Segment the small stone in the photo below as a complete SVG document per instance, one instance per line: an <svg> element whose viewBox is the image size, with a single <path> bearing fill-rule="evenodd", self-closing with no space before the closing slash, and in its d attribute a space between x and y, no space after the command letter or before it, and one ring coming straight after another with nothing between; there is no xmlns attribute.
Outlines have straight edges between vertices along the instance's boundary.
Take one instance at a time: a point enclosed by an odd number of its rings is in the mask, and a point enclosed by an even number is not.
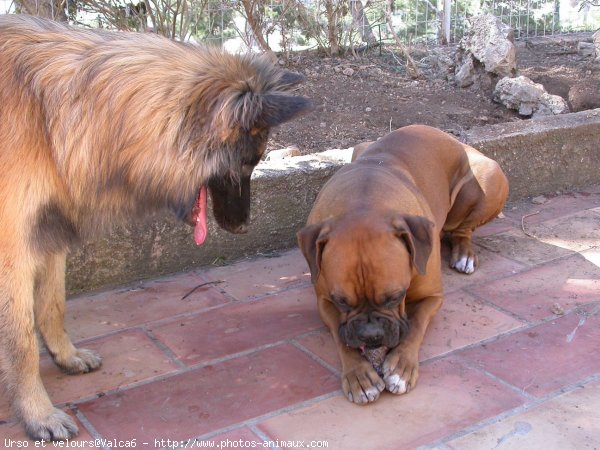
<svg viewBox="0 0 600 450"><path fill-rule="evenodd" d="M320 125L321 128L326 128L326 126L327 126L325 122L321 122Z"/></svg>
<svg viewBox="0 0 600 450"><path fill-rule="evenodd" d="M531 201L532 203L540 205L545 204L548 200L545 196L541 195L540 196L534 197Z"/></svg>
<svg viewBox="0 0 600 450"><path fill-rule="evenodd" d="M368 107L366 107L365 110L365 112L371 112L372 110L372 108Z"/></svg>
<svg viewBox="0 0 600 450"><path fill-rule="evenodd" d="M351 76L354 74L354 70L351 68L345 68L342 73L345 75L350 77Z"/></svg>
<svg viewBox="0 0 600 450"><path fill-rule="evenodd" d="M294 146L283 148L284 149L274 150L270 151L266 157L266 161L279 160L296 156L300 156L300 150Z"/></svg>
<svg viewBox="0 0 600 450"><path fill-rule="evenodd" d="M596 55L596 49L594 43L583 42L579 42L578 45L577 50L579 55L585 57L595 57Z"/></svg>
<svg viewBox="0 0 600 450"><path fill-rule="evenodd" d="M558 303L554 303L551 308L551 312L556 315L564 315L565 313L563 309Z"/></svg>

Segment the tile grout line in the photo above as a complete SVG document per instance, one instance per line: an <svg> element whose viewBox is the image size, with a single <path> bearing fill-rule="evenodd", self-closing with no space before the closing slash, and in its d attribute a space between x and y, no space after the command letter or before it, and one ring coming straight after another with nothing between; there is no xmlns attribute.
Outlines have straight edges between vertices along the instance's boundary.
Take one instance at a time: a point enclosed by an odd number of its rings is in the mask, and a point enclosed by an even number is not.
<svg viewBox="0 0 600 450"><path fill-rule="evenodd" d="M296 289L304 288L309 286L309 284L300 284L280 290L268 293L260 296L248 297L242 300L229 300L225 303L217 305L205 307L194 311L190 311L165 318L134 324L115 330L109 331L103 334L87 337L73 342L79 345L88 343L106 337L110 337L123 332L138 329L147 328L147 329L171 324L179 320L187 319L230 306L257 303L270 297Z"/></svg>
<svg viewBox="0 0 600 450"><path fill-rule="evenodd" d="M560 212L560 209L552 211L552 200L561 197L567 196L570 193L562 193L562 194L552 197L544 204L536 205L538 208L532 207L531 211L538 209L541 214L544 210L550 210L553 215L549 218L528 224L531 225L538 225L552 220L563 219L569 216L597 208L598 206L587 207L585 206L579 206L576 210L565 212ZM578 197L583 200L586 200L590 197L595 197L599 195L598 193L593 193L588 197L584 196ZM508 219L518 221L522 219L512 216L507 216ZM523 200L518 200L510 203L518 204L521 203L528 203ZM571 194L581 194L580 190L575 192ZM535 205L529 201L530 205L529 206ZM523 215L522 212L516 216ZM588 203L587 200L581 203ZM524 215L527 216L527 211Z"/></svg>
<svg viewBox="0 0 600 450"><path fill-rule="evenodd" d="M284 257L298 249L296 245L295 247L277 250L275 255L268 257L263 254L257 254L251 257L245 257L227 264L221 266L217 266L210 264L203 266L198 266L172 273L158 275L153 278L147 278L110 286L102 287L88 291L74 293L69 295L67 301L74 300L79 300L88 297L93 297L103 295L112 292L120 294L145 289L145 285L154 283L159 284L174 282L169 278L175 278L179 276L186 276L191 275L200 277L207 282L211 282L204 277L211 271L228 268L234 269L237 264L250 263L269 258L274 259L280 257ZM232 271L233 274L239 273L240 269ZM210 287L218 290L215 286Z"/></svg>
<svg viewBox="0 0 600 450"><path fill-rule="evenodd" d="M555 316L537 321L532 323L526 323L522 326L490 337L453 350L449 352L434 356L420 361L420 363L431 363L450 356L459 357L461 352L484 346L495 342L518 333L523 332L559 319L572 315L578 315L580 307L576 307L568 311L563 315ZM596 301L585 304L590 305L596 304L600 305L600 301Z"/></svg>
<svg viewBox="0 0 600 450"><path fill-rule="evenodd" d="M274 439L273 439L259 428L258 427L256 423L254 423L246 426L254 433L262 439L263 439L263 443L266 442L272 442L276 440ZM274 445L267 448L271 448L274 450L280 450L280 448Z"/></svg>
<svg viewBox="0 0 600 450"><path fill-rule="evenodd" d="M179 369L175 368L172 371L124 385L119 386L102 392L100 396L96 393L81 397L75 400L55 404L56 407L73 405L75 407L84 403L112 395L157 382L164 381L177 376L181 375L213 365L225 362L256 353L272 348L284 345L289 345L295 347L289 339L270 343L240 352L215 359L206 361L193 365L185 365Z"/></svg>
<svg viewBox="0 0 600 450"><path fill-rule="evenodd" d="M466 351L479 347L490 344L498 340L516 333L532 328L532 326L524 326L515 329L507 331L473 343L464 346L459 348L454 349L448 352L425 359L419 361L421 365L421 363L432 363L439 360L443 359L447 357L455 357L460 356L460 353Z"/></svg>
<svg viewBox="0 0 600 450"><path fill-rule="evenodd" d="M182 361L170 347L159 339L152 331L144 327L140 328L159 350L181 369L185 369L187 368L186 364Z"/></svg>
<svg viewBox="0 0 600 450"><path fill-rule="evenodd" d="M466 286L463 290L469 295L473 297L477 300L481 302L495 310L515 319L523 323L524 326L531 325L532 322L521 316L519 314L509 310L489 300L485 297L477 292L470 290L471 286ZM493 281L503 280L509 278L510 277L500 278ZM477 289L477 286L473 287Z"/></svg>
<svg viewBox="0 0 600 450"><path fill-rule="evenodd" d="M103 439L103 437L96 429L87 418L84 413L79 410L75 404L70 408L74 413L78 419L86 429L94 440L99 439ZM106 447L101 447L105 450L106 450Z"/></svg>
<svg viewBox="0 0 600 450"><path fill-rule="evenodd" d="M526 392L525 389L517 387L518 386L512 384L500 377L481 367L474 362L464 358L460 358L460 362L465 366L482 374L505 387L518 394L525 398L529 402L534 402L540 397L535 397L535 396Z"/></svg>
<svg viewBox="0 0 600 450"><path fill-rule="evenodd" d="M235 304L239 304L250 303L257 301L283 293L296 289L311 287L312 285L310 281L299 281L298 283L289 285L281 288L250 296L242 299L238 299L231 294L227 294L235 299ZM222 288L224 290L226 289Z"/></svg>
<svg viewBox="0 0 600 450"><path fill-rule="evenodd" d="M215 311L233 303L228 302L221 305L216 305L204 308L199 310L186 312L165 318L147 322L142 322L134 324L118 329L107 332L106 333L88 337L75 341L74 344L80 344L84 345L90 342L107 337L111 337L120 333L137 329L141 329L149 327L156 327L161 326L175 322L178 320L186 319L193 316Z"/></svg>
<svg viewBox="0 0 600 450"><path fill-rule="evenodd" d="M536 408L561 396L574 392L578 389L585 388L586 385L600 380L600 372L568 385L543 397L534 397L532 401L523 404L488 418L466 427L456 432L431 443L421 446L416 450L430 450L448 448L446 444L452 441L500 422L505 419L513 417Z"/></svg>
<svg viewBox="0 0 600 450"><path fill-rule="evenodd" d="M581 252L567 248L557 247L569 253L535 262L525 262L517 260L508 255L500 255L504 258L520 265L529 270L537 267L543 265L571 257L580 253ZM523 232L522 228L518 227L514 229L519 235L519 237L523 237L532 241L535 241L542 244L548 245L536 237L529 236ZM483 243L473 239L473 244L486 250L496 254L500 254L500 251L495 250L492 248L488 247ZM505 230L504 232L493 234L488 237L498 236L507 233ZM527 270L524 270L517 273L525 272ZM507 278L505 277L501 277L500 279ZM535 224L540 225L543 223ZM554 218L550 220L556 220Z"/></svg>
<svg viewBox="0 0 600 450"><path fill-rule="evenodd" d="M253 348L246 351L207 361L193 365L184 365L179 371L176 367L172 371L124 385L111 389L102 392L101 397L96 394L91 394L73 401L62 403L54 405L79 405L103 397L109 396L153 383L167 380L171 378L213 365L246 356L271 348L287 344L292 345L284 339L276 342Z"/></svg>
<svg viewBox="0 0 600 450"><path fill-rule="evenodd" d="M506 279L518 275L523 274L535 268L537 266L530 266L528 265L505 256L501 256L511 262L518 265L520 270L514 271L507 275L488 279L480 280L461 286L455 288L444 292L444 297L459 291L464 289L465 291L469 288L477 288L485 285L490 283ZM491 250L483 246L478 244L474 240L473 244L479 246L487 251L496 254L500 253ZM452 275L460 275L462 274L452 272ZM445 260L441 261L445 263Z"/></svg>
<svg viewBox="0 0 600 450"><path fill-rule="evenodd" d="M595 300L584 303L577 304L563 313L565 314L553 314L550 316L539 319L530 320L520 315L490 301L478 293L469 291L468 288L464 288L465 292L494 309L522 322L524 322L522 327L518 329L509 331L501 336L509 335L520 330L526 330L561 318L573 314L577 314L581 311L582 307L598 304L600 304L600 300Z"/></svg>
<svg viewBox="0 0 600 450"><path fill-rule="evenodd" d="M271 411L219 429L211 431L190 439L203 440L210 439L215 436L245 427L249 428L254 432L255 427L257 429L259 423L287 413L315 405L321 402L342 394L342 390L335 390L306 400ZM275 441L276 439L268 438L269 441ZM261 431L261 433L268 437L268 435Z"/></svg>
<svg viewBox="0 0 600 450"><path fill-rule="evenodd" d="M336 375L339 376L341 375L341 372L336 368L331 365L325 361L320 357L301 344L297 342L295 338L289 343L304 353L310 358L322 366Z"/></svg>
<svg viewBox="0 0 600 450"><path fill-rule="evenodd" d="M275 347L283 345L288 344L287 340L283 339L278 341L265 344L242 351L224 356L222 357L213 359L190 365L187 365L188 370L185 372L201 369L205 367L222 363L235 359L246 356Z"/></svg>

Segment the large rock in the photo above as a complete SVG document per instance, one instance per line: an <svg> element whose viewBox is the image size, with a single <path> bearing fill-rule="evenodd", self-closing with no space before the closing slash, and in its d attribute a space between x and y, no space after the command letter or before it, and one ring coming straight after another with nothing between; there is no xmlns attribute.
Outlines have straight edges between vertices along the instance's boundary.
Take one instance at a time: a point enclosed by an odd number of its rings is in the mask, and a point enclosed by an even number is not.
<svg viewBox="0 0 600 450"><path fill-rule="evenodd" d="M596 48L594 43L584 42L579 42L577 46L577 54L583 57L590 57L594 58L596 55Z"/></svg>
<svg viewBox="0 0 600 450"><path fill-rule="evenodd" d="M543 85L535 83L527 77L520 76L515 78L505 77L498 82L493 93L493 100L511 109L518 110L519 114L525 116L532 116L536 117L548 115L554 115L570 112L566 102L562 97L548 94Z"/></svg>
<svg viewBox="0 0 600 450"><path fill-rule="evenodd" d="M516 49L514 43L514 38L512 28L503 23L496 17L490 14L485 14L471 18L471 26L459 44L459 49L463 54L461 59L463 63L469 64L468 58L464 56L470 54L476 60L481 63L485 71L503 77L516 75ZM461 70L460 66L457 71Z"/></svg>
<svg viewBox="0 0 600 450"><path fill-rule="evenodd" d="M457 86L464 88L473 85L478 79L478 75L476 72L475 64L471 55L467 54L463 59L462 64L457 68L454 79Z"/></svg>
<svg viewBox="0 0 600 450"><path fill-rule="evenodd" d="M427 58L432 68L436 74L449 81L453 81L456 65L456 55L457 49L453 47L437 47L431 49L429 56Z"/></svg>
<svg viewBox="0 0 600 450"><path fill-rule="evenodd" d="M568 93L568 100L571 106L571 110L575 112L580 111L598 108L600 107L600 80L590 77L588 77L583 80L576 83L571 87Z"/></svg>

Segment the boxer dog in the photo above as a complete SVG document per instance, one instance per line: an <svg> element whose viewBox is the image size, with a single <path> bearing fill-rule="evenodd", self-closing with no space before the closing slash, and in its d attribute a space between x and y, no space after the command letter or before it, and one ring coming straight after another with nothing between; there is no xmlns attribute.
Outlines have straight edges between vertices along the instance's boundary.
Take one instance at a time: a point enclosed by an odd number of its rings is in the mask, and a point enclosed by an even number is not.
<svg viewBox="0 0 600 450"><path fill-rule="evenodd" d="M297 235L300 248L308 263L317 296L320 315L332 334L342 362L342 390L351 402L363 404L375 401L384 389L396 394L406 393L415 387L418 377L419 350L429 323L442 304L443 294L441 271L440 236L448 233L451 246L450 266L461 273L472 274L478 265L471 239L474 230L497 216L503 208L508 192L508 182L498 164L468 145L463 144L444 132L427 126L415 125L399 129L371 144L355 150L353 162L340 169L325 185L318 196L304 228ZM370 349L383 349L384 356L378 369L361 354Z"/></svg>

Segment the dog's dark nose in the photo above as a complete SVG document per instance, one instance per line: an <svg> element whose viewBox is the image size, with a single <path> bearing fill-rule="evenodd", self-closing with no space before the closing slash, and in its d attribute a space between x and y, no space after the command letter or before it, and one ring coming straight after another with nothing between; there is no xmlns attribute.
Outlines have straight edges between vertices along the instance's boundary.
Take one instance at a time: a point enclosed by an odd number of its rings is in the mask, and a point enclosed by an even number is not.
<svg viewBox="0 0 600 450"><path fill-rule="evenodd" d="M232 231L233 233L238 234L244 234L248 232L248 227L246 224L242 224L233 230Z"/></svg>
<svg viewBox="0 0 600 450"><path fill-rule="evenodd" d="M384 332L382 328L379 324L369 322L360 327L357 331L357 337L368 347L378 347L382 345L383 340L384 336Z"/></svg>

